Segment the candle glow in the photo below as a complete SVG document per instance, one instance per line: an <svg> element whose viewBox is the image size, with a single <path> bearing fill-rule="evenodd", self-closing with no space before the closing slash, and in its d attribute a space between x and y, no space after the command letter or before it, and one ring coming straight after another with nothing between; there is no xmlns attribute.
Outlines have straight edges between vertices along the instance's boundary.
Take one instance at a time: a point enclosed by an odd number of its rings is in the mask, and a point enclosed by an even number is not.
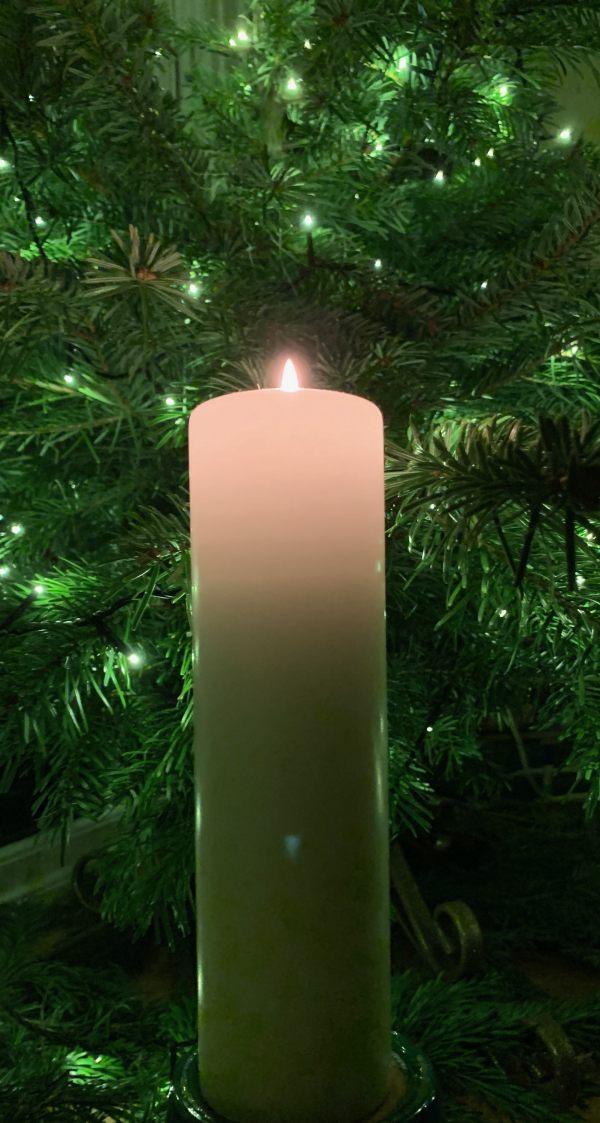
<svg viewBox="0 0 600 1123"><path fill-rule="evenodd" d="M291 359L287 359L284 366L280 387L281 391L292 392L300 389L298 378L295 366Z"/></svg>

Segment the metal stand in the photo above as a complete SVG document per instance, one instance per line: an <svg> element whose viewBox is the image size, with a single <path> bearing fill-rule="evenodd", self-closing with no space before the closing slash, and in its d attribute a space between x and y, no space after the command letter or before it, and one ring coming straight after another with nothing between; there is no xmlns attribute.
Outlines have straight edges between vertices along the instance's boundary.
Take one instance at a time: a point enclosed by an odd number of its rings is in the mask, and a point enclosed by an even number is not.
<svg viewBox="0 0 600 1123"><path fill-rule="evenodd" d="M430 1063L420 1050L393 1031L392 1040L394 1070L387 1099L364 1123L441 1123L434 1076ZM176 1064L168 1104L167 1123L230 1123L213 1111L203 1098L198 1075L197 1051L193 1051L182 1056Z"/></svg>

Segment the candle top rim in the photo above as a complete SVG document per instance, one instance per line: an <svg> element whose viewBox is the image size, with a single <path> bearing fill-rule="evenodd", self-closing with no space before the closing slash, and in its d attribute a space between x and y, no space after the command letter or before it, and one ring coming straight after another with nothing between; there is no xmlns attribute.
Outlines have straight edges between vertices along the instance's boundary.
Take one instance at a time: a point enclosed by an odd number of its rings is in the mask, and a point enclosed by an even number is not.
<svg viewBox="0 0 600 1123"><path fill-rule="evenodd" d="M276 395L282 400L296 401L306 395L316 394L341 397L346 401L351 400L362 403L376 410L383 420L382 411L376 403L361 395L333 389L313 387L301 387L298 391L286 392L278 386L259 387L225 393L215 396L197 404L192 408L189 415L190 419L198 411L221 401L248 395L256 396L258 393L263 394Z"/></svg>

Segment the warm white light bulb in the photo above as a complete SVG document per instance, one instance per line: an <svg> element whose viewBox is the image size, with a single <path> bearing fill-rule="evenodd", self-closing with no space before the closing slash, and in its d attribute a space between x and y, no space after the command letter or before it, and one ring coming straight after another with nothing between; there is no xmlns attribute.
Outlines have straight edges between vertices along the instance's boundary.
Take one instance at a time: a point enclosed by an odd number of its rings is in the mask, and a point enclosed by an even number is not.
<svg viewBox="0 0 600 1123"><path fill-rule="evenodd" d="M438 170L434 177L435 182L441 183L444 181L445 177L443 170Z"/></svg>
<svg viewBox="0 0 600 1123"><path fill-rule="evenodd" d="M313 227L314 223L314 218L312 214L306 213L302 219L302 225L307 228Z"/></svg>
<svg viewBox="0 0 600 1123"><path fill-rule="evenodd" d="M134 652L130 652L127 657L129 664L134 667L137 667L141 665L143 661L142 656L138 653Z"/></svg>
<svg viewBox="0 0 600 1123"><path fill-rule="evenodd" d="M562 129L559 133L559 139L563 141L570 141L572 138L572 129L567 127Z"/></svg>
<svg viewBox="0 0 600 1123"><path fill-rule="evenodd" d="M426 731L429 733L431 733L433 731L433 727L429 725L426 727Z"/></svg>
<svg viewBox="0 0 600 1123"><path fill-rule="evenodd" d="M13 523L10 528L11 532L16 535L19 535L23 533L24 528L21 524Z"/></svg>
<svg viewBox="0 0 600 1123"><path fill-rule="evenodd" d="M66 383L70 385L74 383L75 379L73 375L69 373L65 373L63 377L65 382Z"/></svg>

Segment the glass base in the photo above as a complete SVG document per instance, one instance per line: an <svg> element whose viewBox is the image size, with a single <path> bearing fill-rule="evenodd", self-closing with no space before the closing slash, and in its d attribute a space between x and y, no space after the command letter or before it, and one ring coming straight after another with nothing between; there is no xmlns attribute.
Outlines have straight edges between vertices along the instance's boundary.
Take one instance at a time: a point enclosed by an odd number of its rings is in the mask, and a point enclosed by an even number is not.
<svg viewBox="0 0 600 1123"><path fill-rule="evenodd" d="M429 1061L419 1049L393 1031L392 1042L394 1070L388 1098L364 1123L441 1123L435 1078ZM180 1057L176 1065L168 1105L167 1123L230 1123L208 1106L203 1097L199 1080L197 1054L195 1050Z"/></svg>

